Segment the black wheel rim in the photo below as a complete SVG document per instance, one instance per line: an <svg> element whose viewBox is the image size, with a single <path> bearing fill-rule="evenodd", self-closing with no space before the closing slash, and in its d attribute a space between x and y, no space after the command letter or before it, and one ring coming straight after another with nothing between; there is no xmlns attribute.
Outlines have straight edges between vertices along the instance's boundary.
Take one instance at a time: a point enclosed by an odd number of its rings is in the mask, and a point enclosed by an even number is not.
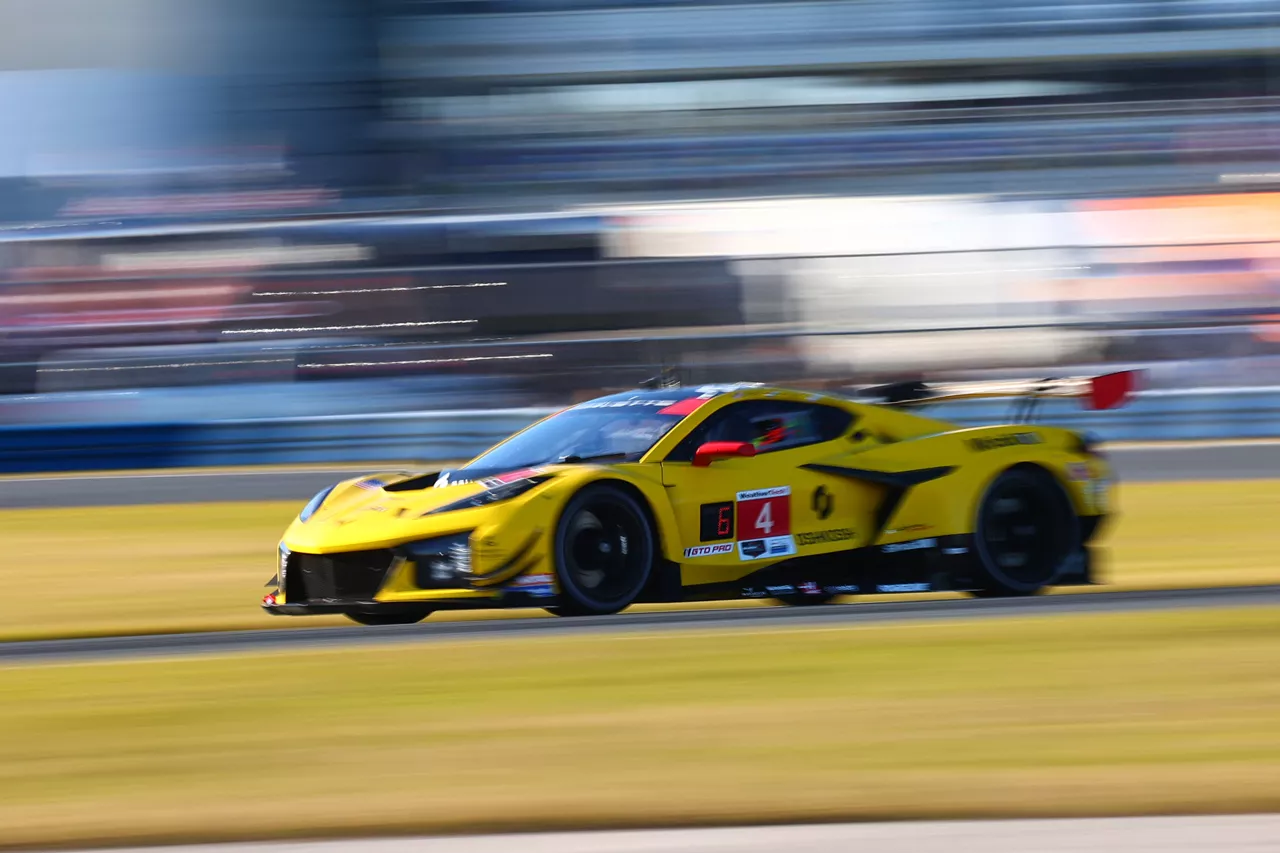
<svg viewBox="0 0 1280 853"><path fill-rule="evenodd" d="M981 537L991 568L1012 582L1029 587L1041 585L1051 579L1062 552L1060 529L1053 522L1057 511L1051 497L1039 484L1013 482L1004 484L990 494L984 511Z"/></svg>
<svg viewBox="0 0 1280 853"><path fill-rule="evenodd" d="M599 604L608 604L634 596L637 581L643 577L649 557L645 543L644 521L636 515L633 509L623 503L598 499L590 502L578 509L568 521L564 543L564 569L574 587L585 597Z"/></svg>

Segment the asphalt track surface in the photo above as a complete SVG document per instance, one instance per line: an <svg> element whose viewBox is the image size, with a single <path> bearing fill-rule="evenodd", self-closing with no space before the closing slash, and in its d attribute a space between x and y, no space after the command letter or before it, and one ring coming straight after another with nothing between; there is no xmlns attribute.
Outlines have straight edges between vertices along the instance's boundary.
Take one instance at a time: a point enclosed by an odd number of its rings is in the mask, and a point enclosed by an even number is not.
<svg viewBox="0 0 1280 853"><path fill-rule="evenodd" d="M264 500L307 500L319 490L345 478L379 469L372 465L347 469L194 471L127 473L108 472L77 475L37 475L0 478L0 508L65 507ZM1116 447L1108 451L1121 482L1280 478L1280 441L1246 442L1199 443Z"/></svg>
<svg viewBox="0 0 1280 853"><path fill-rule="evenodd" d="M530 834L280 843L222 844L118 851L124 853L396 853L777 853L851 853L1064 853L1124 851L1128 853L1262 853L1280 850L1280 815L1243 815L1238 816L872 823L668 830Z"/></svg>
<svg viewBox="0 0 1280 853"><path fill-rule="evenodd" d="M523 618L431 623L410 626L313 628L67 639L0 643L0 663L266 651L525 635L566 635L606 631L832 626L851 626L899 621L1024 616L1058 613L1138 611L1213 606L1223 607L1280 604L1280 586L1120 592L1099 591L1021 599L920 601L838 604L815 608L764 608L626 613L618 616L569 619ZM58 507L230 500L306 500L317 490L340 479L369 469L323 469L298 471L195 471L0 478L0 507ZM1280 477L1280 442L1227 442L1173 446L1148 445L1112 449L1110 453L1122 481L1144 481Z"/></svg>
<svg viewBox="0 0 1280 853"><path fill-rule="evenodd" d="M483 638L555 636L664 630L700 630L820 627L849 627L897 622L1033 616L1057 614L1147 611L1210 607L1237 607L1280 604L1280 585L1175 590L1106 592L1050 595L1015 599L965 599L838 604L802 608L770 607L688 611L634 612L613 616L566 618L515 618L414 624L406 626L306 628L0 642L0 665L83 659L103 659L338 648Z"/></svg>

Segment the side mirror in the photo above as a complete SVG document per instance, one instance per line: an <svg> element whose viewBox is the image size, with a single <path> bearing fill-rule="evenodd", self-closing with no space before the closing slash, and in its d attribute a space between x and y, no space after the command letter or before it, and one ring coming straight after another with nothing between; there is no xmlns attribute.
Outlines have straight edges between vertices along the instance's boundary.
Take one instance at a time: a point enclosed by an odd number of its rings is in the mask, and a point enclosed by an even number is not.
<svg viewBox="0 0 1280 853"><path fill-rule="evenodd" d="M692 461L693 467L708 467L714 460L735 457L752 457L756 455L756 449L754 445L748 442L717 441L703 443L696 451Z"/></svg>

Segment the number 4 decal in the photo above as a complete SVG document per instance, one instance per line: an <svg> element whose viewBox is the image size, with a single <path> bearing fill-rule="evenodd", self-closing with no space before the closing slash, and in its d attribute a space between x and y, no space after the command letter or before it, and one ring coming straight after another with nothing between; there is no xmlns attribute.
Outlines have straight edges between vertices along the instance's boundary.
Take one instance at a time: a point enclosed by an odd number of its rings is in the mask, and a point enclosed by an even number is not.
<svg viewBox="0 0 1280 853"><path fill-rule="evenodd" d="M759 531L764 531L764 536L770 536L775 525L772 519L772 503L769 501L764 501L755 522L755 528Z"/></svg>
<svg viewBox="0 0 1280 853"><path fill-rule="evenodd" d="M776 487L737 493L737 514L738 536L739 540L748 540L790 535L790 497L791 491L789 487Z"/></svg>

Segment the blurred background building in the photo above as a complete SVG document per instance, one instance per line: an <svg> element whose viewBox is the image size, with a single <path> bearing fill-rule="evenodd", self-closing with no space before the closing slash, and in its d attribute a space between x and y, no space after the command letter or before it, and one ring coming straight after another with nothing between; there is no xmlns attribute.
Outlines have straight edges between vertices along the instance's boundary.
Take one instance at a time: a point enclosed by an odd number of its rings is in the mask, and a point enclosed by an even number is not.
<svg viewBox="0 0 1280 853"><path fill-rule="evenodd" d="M692 379L759 379L840 384L910 375L1050 371L1144 362L1161 385L1274 384L1280 345L1280 0L780 0L752 3L699 0L0 0L0 423L161 418L253 417L559 401L679 365Z"/></svg>

